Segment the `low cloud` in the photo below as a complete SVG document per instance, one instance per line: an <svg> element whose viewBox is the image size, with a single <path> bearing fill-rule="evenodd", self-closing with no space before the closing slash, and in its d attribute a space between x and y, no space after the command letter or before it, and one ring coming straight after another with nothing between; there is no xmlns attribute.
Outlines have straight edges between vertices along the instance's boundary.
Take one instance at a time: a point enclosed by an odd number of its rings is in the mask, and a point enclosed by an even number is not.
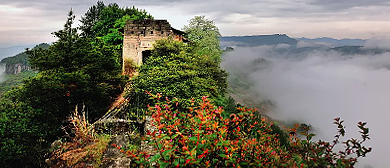
<svg viewBox="0 0 390 168"><path fill-rule="evenodd" d="M333 118L340 117L345 121L347 137L360 138L356 124L360 121L368 122L367 126L370 128L370 134L371 140L366 144L373 147L373 151L365 158L359 160L358 168L368 165L376 167L388 167L387 157L390 147L387 141L390 137L387 133L386 124L390 115L390 105L388 102L390 99L390 53L386 53L378 55L360 55L348 56L342 55L334 51L322 52L318 51L309 53L305 55L272 55L269 47L260 47L256 48L237 48L232 52L225 55L223 66L228 72L233 73L239 69L248 69L248 65L255 60L259 58L264 58L273 63L266 70L252 71L246 71L247 80L252 84L248 92L255 92L260 96L256 98L258 102L267 99L273 100L276 104L276 108L268 114L276 119L291 122L303 122L313 126L320 139L331 141L337 132L336 126L332 125Z"/></svg>
<svg viewBox="0 0 390 168"><path fill-rule="evenodd" d="M367 40L364 46L364 48L371 49L376 48L381 49L390 50L390 38L384 37L377 37L375 38L374 38Z"/></svg>
<svg viewBox="0 0 390 168"><path fill-rule="evenodd" d="M5 65L0 64L0 82L1 84L4 80L5 69Z"/></svg>
<svg viewBox="0 0 390 168"><path fill-rule="evenodd" d="M292 47L290 45L286 44L279 44L277 45L276 45L275 49L286 49Z"/></svg>

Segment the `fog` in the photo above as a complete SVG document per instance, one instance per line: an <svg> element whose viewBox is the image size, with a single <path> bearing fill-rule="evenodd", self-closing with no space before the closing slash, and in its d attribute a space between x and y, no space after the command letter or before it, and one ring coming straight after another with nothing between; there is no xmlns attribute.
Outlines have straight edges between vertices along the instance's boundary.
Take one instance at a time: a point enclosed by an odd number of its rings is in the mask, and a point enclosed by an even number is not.
<svg viewBox="0 0 390 168"><path fill-rule="evenodd" d="M276 101L276 108L267 115L278 120L293 122L303 122L313 126L319 139L331 141L337 132L337 127L332 124L335 117L341 117L345 122L347 137L361 138L356 125L360 121L367 122L369 127L371 140L365 144L373 148L372 152L365 158L360 159L357 167L364 167L369 165L375 167L389 167L390 163L387 159L389 155L390 147L387 141L390 137L387 128L390 117L390 52L378 55L362 55L346 56L334 51L313 51L303 55L275 54L268 52L275 49L275 46L261 46L263 47L244 48L236 47L233 52L229 52L223 56L224 61L221 66L230 73L240 70L247 75L247 79L251 84L248 92L256 93L258 102L267 99ZM259 70L248 70L249 64L260 57L272 62L268 68ZM369 42L370 46L378 45L377 39Z"/></svg>
<svg viewBox="0 0 390 168"><path fill-rule="evenodd" d="M5 65L0 64L0 82L1 84L4 80L5 69Z"/></svg>

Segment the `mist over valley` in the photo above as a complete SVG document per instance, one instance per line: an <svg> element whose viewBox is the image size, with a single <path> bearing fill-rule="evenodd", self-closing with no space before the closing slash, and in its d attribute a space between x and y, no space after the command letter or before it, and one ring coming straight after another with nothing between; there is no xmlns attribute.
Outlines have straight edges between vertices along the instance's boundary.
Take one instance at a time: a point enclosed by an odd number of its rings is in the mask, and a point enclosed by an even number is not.
<svg viewBox="0 0 390 168"><path fill-rule="evenodd" d="M368 122L371 139L367 144L373 147L372 155L360 160L359 167L370 165L376 167L386 167L387 152L390 148L386 140L390 138L384 126L390 116L389 110L390 90L390 54L384 40L373 39L366 41L364 46L344 46L336 47L316 46L311 42L307 42L309 47L302 47L295 45L303 42L298 41L294 44L278 43L271 45L242 45L233 45L233 51L224 53L221 66L229 72L230 94L237 98L240 103L254 105L265 102L268 106L272 106L266 114L272 118L287 123L304 123L312 126L319 139L330 141L337 132L336 126L332 124L335 117L341 117L346 123L347 137L359 138L358 129L356 125L359 121ZM222 40L222 44L230 43Z"/></svg>

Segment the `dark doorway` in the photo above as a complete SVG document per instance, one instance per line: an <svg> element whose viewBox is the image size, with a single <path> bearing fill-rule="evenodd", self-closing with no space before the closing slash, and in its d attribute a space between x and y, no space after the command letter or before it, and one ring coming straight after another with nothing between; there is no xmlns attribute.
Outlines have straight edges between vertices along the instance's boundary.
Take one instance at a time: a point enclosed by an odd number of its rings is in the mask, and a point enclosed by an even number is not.
<svg viewBox="0 0 390 168"><path fill-rule="evenodd" d="M142 51L142 63L144 64L151 55L151 50L144 50L146 51Z"/></svg>

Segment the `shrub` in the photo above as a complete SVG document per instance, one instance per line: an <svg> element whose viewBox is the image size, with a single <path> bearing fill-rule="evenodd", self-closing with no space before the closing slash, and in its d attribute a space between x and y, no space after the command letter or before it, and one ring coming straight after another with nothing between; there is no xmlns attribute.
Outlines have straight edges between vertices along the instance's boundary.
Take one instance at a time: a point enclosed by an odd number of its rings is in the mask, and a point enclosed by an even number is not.
<svg viewBox="0 0 390 168"><path fill-rule="evenodd" d="M57 150L53 152L49 162L55 164L54 168L55 167L98 167L101 163L104 151L105 151L110 140L110 136L106 135L102 135L96 134L94 129L92 125L86 120L84 110L81 116L77 111L77 107L76 110L69 118L71 125L72 132L71 133L72 141L63 143L60 146Z"/></svg>
<svg viewBox="0 0 390 168"><path fill-rule="evenodd" d="M300 132L308 139L304 140L296 138L296 132L299 126L287 130L291 133L289 139L289 149L281 145L277 134L273 134L272 124L267 123L264 118L260 120L256 119L255 110L243 107L238 109L240 112L236 114L231 114L229 118L224 118L222 114L225 111L220 107L215 107L205 96L198 107L191 106L187 112L181 112L170 107L177 105L177 101L170 101L167 99L165 104L159 103L160 96L159 94L155 97L158 101L154 107L150 107L149 112L152 117L152 125L156 128L153 130L149 129L143 140L149 142L155 149L156 154L152 156L148 152L140 150L122 151L133 159L133 166L150 167L154 166L157 167L322 167L326 166L335 167L352 167L356 162L358 157L363 157L371 150L361 145L368 138L368 130L363 122L358 125L362 130L363 141L352 139L346 142L347 145L346 152L335 153L331 150L338 142L338 138L345 135L344 127L338 118L335 123L339 126L339 134L333 144L321 141L312 143L311 139L315 134L307 134L308 128L302 128L303 132ZM358 156L351 156L354 152Z"/></svg>

